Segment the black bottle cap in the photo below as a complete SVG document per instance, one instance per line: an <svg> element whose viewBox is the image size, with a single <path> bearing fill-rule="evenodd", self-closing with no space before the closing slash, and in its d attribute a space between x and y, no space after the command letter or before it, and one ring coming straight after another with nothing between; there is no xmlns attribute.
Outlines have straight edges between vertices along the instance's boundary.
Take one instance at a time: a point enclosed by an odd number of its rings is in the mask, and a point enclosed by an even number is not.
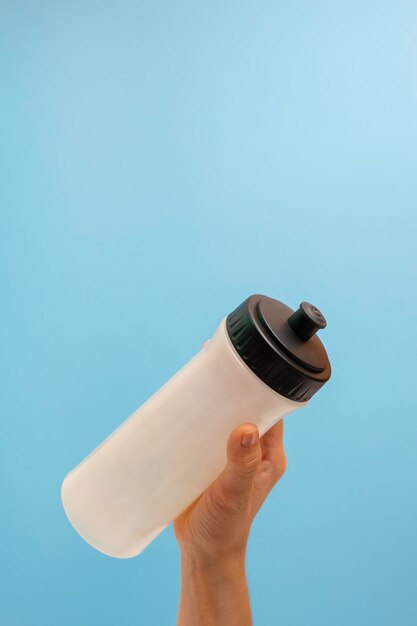
<svg viewBox="0 0 417 626"><path fill-rule="evenodd" d="M250 296L226 317L226 327L233 346L246 364L264 383L288 399L300 402L308 401L327 381L331 374L331 367L325 348L315 333L326 326L326 321L319 309L307 302L302 302L298 310L294 311L283 303L263 295L256 294Z"/></svg>

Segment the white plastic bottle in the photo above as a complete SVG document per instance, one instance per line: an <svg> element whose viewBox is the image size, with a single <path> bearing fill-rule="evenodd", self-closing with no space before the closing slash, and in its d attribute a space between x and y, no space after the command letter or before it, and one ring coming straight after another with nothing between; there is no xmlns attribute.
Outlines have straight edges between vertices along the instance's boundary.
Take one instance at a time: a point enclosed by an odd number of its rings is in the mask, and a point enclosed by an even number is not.
<svg viewBox="0 0 417 626"><path fill-rule="evenodd" d="M65 477L62 487L62 501L67 516L78 533L95 548L110 556L124 558L137 555L195 499L208 487L226 465L226 440L233 428L244 422L256 423L261 435L282 417L305 405L314 393L329 379L331 371L326 352L315 332L327 324L318 309L304 302L296 312L278 301L262 295L252 295L222 320L210 341L183 367L125 421L99 446Z"/></svg>

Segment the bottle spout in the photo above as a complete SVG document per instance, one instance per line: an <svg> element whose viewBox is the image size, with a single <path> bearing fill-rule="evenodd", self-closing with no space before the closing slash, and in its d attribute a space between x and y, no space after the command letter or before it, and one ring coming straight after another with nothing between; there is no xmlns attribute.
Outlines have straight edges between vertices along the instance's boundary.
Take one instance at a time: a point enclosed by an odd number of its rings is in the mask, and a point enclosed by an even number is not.
<svg viewBox="0 0 417 626"><path fill-rule="evenodd" d="M299 338L304 342L309 340L318 330L326 327L327 323L323 315L317 307L307 302L302 302L297 310L289 317L287 321L290 327Z"/></svg>

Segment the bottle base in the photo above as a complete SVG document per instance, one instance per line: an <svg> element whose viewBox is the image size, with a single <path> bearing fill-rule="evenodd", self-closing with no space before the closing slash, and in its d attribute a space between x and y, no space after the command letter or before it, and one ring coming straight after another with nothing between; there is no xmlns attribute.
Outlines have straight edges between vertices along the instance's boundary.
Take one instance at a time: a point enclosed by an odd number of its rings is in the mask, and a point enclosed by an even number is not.
<svg viewBox="0 0 417 626"><path fill-rule="evenodd" d="M120 559L125 559L132 558L138 555L164 530L168 527L167 523L141 537L141 540L133 547L128 547L122 550L109 546L105 546L88 533L80 520L73 513L66 491L66 486L67 476L62 483L61 492L61 500L64 511L69 521L74 529L91 547L107 556Z"/></svg>

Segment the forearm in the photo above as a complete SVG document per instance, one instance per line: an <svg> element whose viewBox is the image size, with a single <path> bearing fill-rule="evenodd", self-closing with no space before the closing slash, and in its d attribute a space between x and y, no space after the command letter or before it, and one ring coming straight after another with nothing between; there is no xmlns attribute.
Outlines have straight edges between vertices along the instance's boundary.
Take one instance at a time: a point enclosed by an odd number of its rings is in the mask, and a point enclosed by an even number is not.
<svg viewBox="0 0 417 626"><path fill-rule="evenodd" d="M182 553L181 558L181 591L177 626L252 626L250 603L245 572L245 554L236 557L214 561L207 561L194 558Z"/></svg>

